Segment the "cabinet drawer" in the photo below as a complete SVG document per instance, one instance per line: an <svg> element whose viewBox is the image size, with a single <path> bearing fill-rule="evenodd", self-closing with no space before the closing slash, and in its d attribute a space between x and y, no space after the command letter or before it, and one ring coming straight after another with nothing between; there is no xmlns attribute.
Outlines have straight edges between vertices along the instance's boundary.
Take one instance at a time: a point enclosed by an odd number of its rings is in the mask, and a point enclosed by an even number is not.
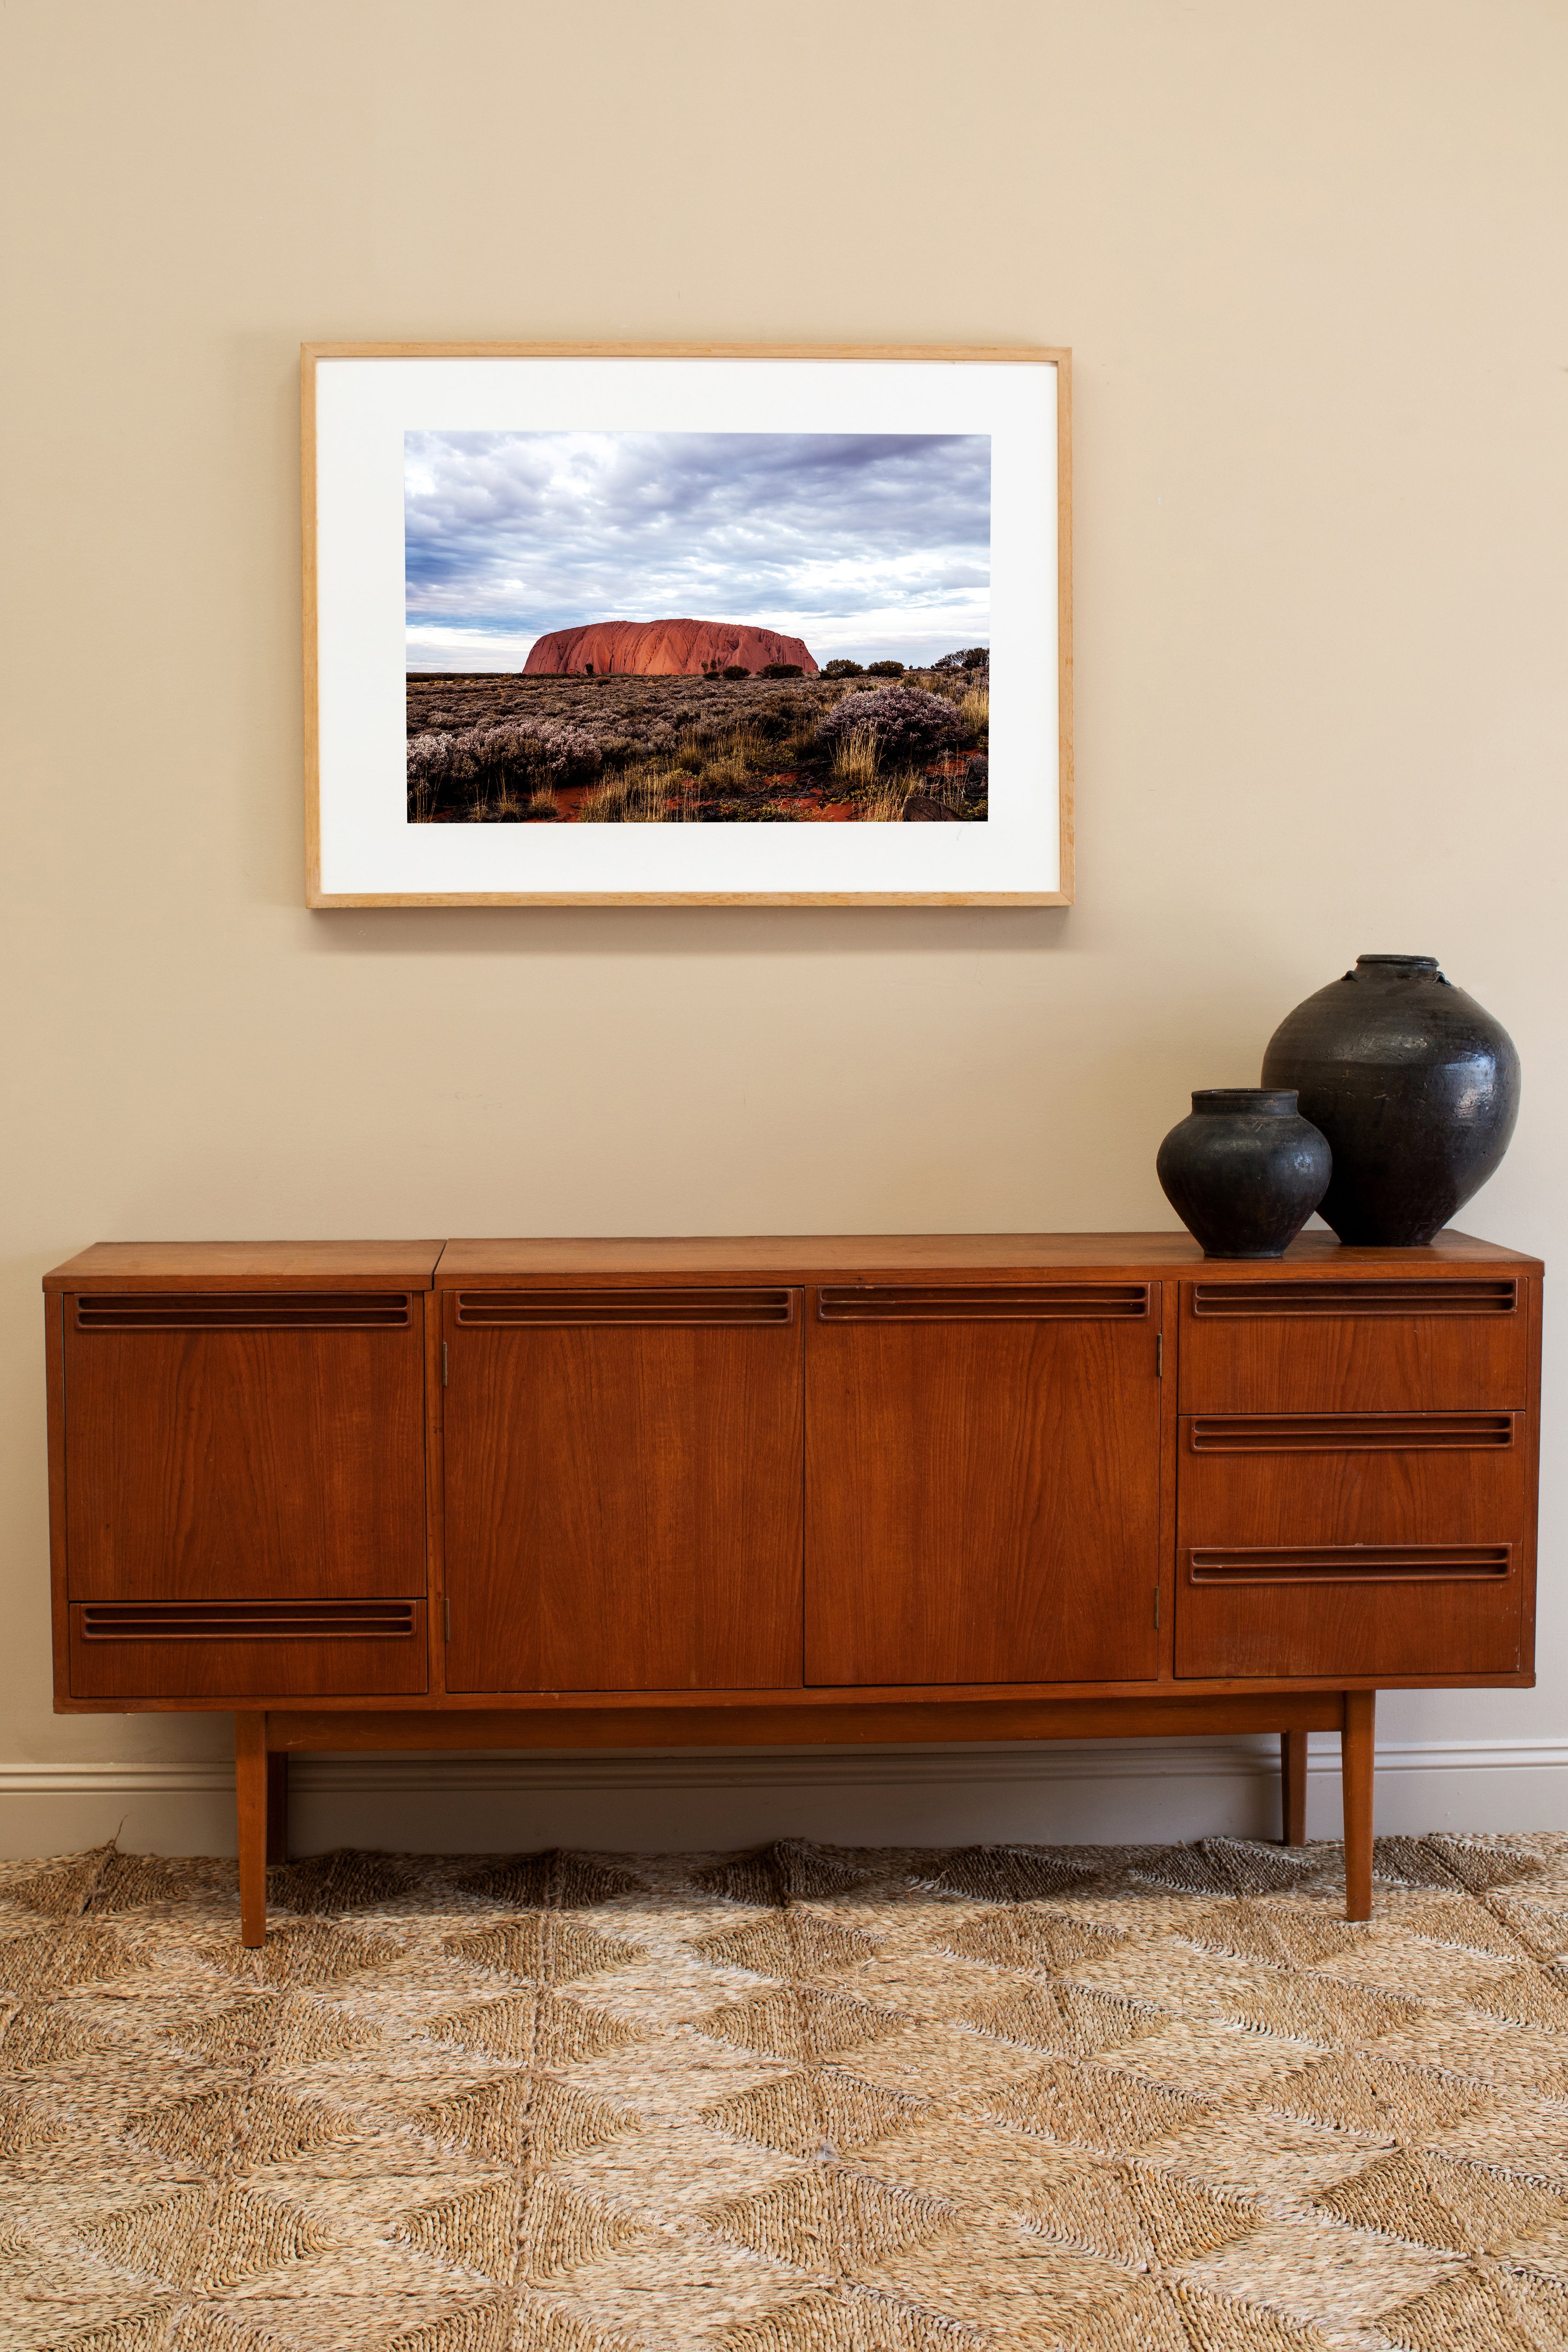
<svg viewBox="0 0 1568 2352"><path fill-rule="evenodd" d="M1470 1676L1517 1671L1521 1663L1522 1548L1515 1543L1335 1545L1300 1542L1288 1546L1184 1545L1179 1549L1175 1663L1177 1677L1222 1676Z"/></svg>
<svg viewBox="0 0 1568 2352"><path fill-rule="evenodd" d="M1180 1402L1184 1414L1440 1412L1521 1410L1528 1401L1528 1323L1526 1286L1513 1277L1400 1277L1311 1281L1194 1282L1182 1285L1180 1339Z"/></svg>
<svg viewBox="0 0 1568 2352"><path fill-rule="evenodd" d="M262 1697L416 1695L428 1688L424 1601L400 1599L339 1602L283 1601L78 1604L68 1610L71 1694L76 1698L184 1699L216 1706Z"/></svg>
<svg viewBox="0 0 1568 2352"><path fill-rule="evenodd" d="M1200 1416L1182 1420L1178 1492L1179 1542L1190 1546L1407 1545L1414 1543L1520 1543L1524 1537L1528 1497L1528 1456L1522 1415L1480 1414Z"/></svg>

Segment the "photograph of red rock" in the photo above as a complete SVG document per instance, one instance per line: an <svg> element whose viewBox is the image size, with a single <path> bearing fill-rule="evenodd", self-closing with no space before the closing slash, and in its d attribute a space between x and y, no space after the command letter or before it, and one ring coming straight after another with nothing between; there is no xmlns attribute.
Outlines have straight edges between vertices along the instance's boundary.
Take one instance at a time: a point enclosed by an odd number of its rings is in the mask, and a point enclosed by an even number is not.
<svg viewBox="0 0 1568 2352"><path fill-rule="evenodd" d="M407 823L418 825L772 823L984 823L988 808L991 436L981 434L592 433L425 430L405 434Z"/></svg>

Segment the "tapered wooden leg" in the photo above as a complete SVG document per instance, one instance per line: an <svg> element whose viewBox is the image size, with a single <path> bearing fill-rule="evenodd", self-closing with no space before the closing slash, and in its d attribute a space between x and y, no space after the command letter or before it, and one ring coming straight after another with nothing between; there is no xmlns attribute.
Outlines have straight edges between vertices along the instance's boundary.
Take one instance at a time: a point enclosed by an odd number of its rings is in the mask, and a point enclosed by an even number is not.
<svg viewBox="0 0 1568 2352"><path fill-rule="evenodd" d="M1306 1843L1306 1806L1309 1734L1304 1730L1288 1730L1280 1734L1282 1826L1283 1842L1289 1846L1300 1846Z"/></svg>
<svg viewBox="0 0 1568 2352"><path fill-rule="evenodd" d="M236 1772L242 1944L247 1947L260 1947L265 1939L268 1818L268 1772L265 1716L259 1712L236 1715Z"/></svg>
<svg viewBox="0 0 1568 2352"><path fill-rule="evenodd" d="M1374 1692L1358 1691L1344 1694L1344 1717L1342 1733L1342 1769L1347 1919L1368 1920L1373 1915L1372 1878L1373 1826Z"/></svg>
<svg viewBox="0 0 1568 2352"><path fill-rule="evenodd" d="M287 1863L288 1853L289 1753L285 1750L268 1752L267 1759L267 1837L266 1858L268 1864Z"/></svg>

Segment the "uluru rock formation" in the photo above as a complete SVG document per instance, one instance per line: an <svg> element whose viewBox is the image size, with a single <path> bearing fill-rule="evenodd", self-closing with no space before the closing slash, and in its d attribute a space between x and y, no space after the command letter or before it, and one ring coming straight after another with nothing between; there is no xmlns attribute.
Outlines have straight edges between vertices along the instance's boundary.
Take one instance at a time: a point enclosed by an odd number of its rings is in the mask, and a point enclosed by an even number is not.
<svg viewBox="0 0 1568 2352"><path fill-rule="evenodd" d="M771 664L797 664L805 675L816 676L818 666L802 640L752 625L683 619L663 619L646 623L610 621L548 633L535 641L524 664L524 675L578 675L591 669L594 675L698 675L713 668L742 665L755 673Z"/></svg>

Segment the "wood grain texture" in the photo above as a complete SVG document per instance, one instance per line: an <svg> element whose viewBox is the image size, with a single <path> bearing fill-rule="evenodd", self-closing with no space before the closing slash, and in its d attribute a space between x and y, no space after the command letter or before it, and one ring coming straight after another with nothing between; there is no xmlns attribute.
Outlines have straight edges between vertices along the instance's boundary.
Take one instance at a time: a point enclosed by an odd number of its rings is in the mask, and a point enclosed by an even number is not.
<svg viewBox="0 0 1568 2352"><path fill-rule="evenodd" d="M1344 1721L1342 1735L1342 1773L1347 1919L1369 1920L1373 1912L1372 1870L1373 1858L1375 1696L1371 1691L1346 1691L1344 1701Z"/></svg>
<svg viewBox="0 0 1568 2352"><path fill-rule="evenodd" d="M1535 1657L1539 1536L1539 1503L1542 1359L1543 1281L1538 1275L1528 1277L1529 1364L1527 1406L1523 1434L1526 1455L1526 1524L1521 1560L1522 1582L1521 1633L1521 1661L1532 1664Z"/></svg>
<svg viewBox="0 0 1568 2352"><path fill-rule="evenodd" d="M443 1313L440 1301L429 1300L426 1308L424 1385L425 1398L426 1500L425 1517L429 1692L437 1698L446 1692L447 1602L445 1567L445 1376L447 1360L443 1333Z"/></svg>
<svg viewBox="0 0 1568 2352"><path fill-rule="evenodd" d="M1157 1359L1160 1394L1158 1588L1159 1591L1157 1671L1160 1680L1169 1682L1174 1675L1175 1570L1178 1489L1179 1395L1179 1284L1166 1280L1157 1290L1160 1347Z"/></svg>
<svg viewBox="0 0 1568 2352"><path fill-rule="evenodd" d="M314 1698L335 1695L374 1698L421 1695L428 1685L423 1601L412 1603L412 1632L397 1637L98 1640L85 1639L83 1606L69 1607L69 1686L73 1696L115 1703L160 1697L187 1708L217 1709L281 1698Z"/></svg>
<svg viewBox="0 0 1568 2352"><path fill-rule="evenodd" d="M462 1692L310 1694L310 1706L322 1712L383 1712L388 1696L414 1721L442 1711L456 1715L618 1712L629 1722L649 1713L734 1713L738 1721L761 1706L805 1727L793 1736L806 1743L837 1735L808 1727L846 1711L888 1712L889 1722L900 1708L1002 1704L1052 1706L1092 1698L1097 1703L1139 1702L1152 1694L1223 1699L1340 1693L1345 1688L1533 1688L1537 1676L1527 1669L1488 1672L1300 1675L1283 1680L1277 1675L1190 1676L1170 1679L984 1685L796 1686L769 1691L756 1685L741 1690ZM134 1712L170 1713L199 1710L205 1702L158 1696L77 1700L67 1687L56 1694L56 1713ZM292 1704L289 1694L258 1685L249 1703L271 1708Z"/></svg>
<svg viewBox="0 0 1568 2352"><path fill-rule="evenodd" d="M853 1745L886 1743L1268 1734L1286 1727L1338 1731L1344 1717L1342 1690L1188 1697L1168 1694L1122 1699L972 1699L968 1694L867 1704L856 1696L845 1706L759 1704L747 1697L731 1706L552 1707L531 1705L425 1713L288 1708L268 1716L271 1746L321 1752L374 1752L392 1747L425 1750L773 1745Z"/></svg>
<svg viewBox="0 0 1568 2352"><path fill-rule="evenodd" d="M66 1453L63 1322L65 1307L58 1292L45 1295L45 1352L50 1570L52 1677L56 1702L69 1692L68 1512L69 1493Z"/></svg>
<svg viewBox="0 0 1568 2352"><path fill-rule="evenodd" d="M1309 1734L1305 1729L1289 1728L1280 1733L1282 1843L1295 1848L1306 1843L1307 1780L1309 1759Z"/></svg>
<svg viewBox="0 0 1568 2352"><path fill-rule="evenodd" d="M443 1245L440 1241L359 1241L121 1242L94 1244L43 1276L45 1291L146 1290L426 1290L431 1285Z"/></svg>
<svg viewBox="0 0 1568 2352"><path fill-rule="evenodd" d="M1522 1543L1528 1517L1528 1458L1519 1416L1510 1416L1519 1440L1505 1448L1481 1443L1468 1449L1444 1441L1424 1450L1419 1442L1420 1419L1413 1416L1402 1425L1408 1443L1385 1448L1360 1443L1357 1430L1343 1451L1332 1451L1317 1437L1312 1450L1264 1453L1194 1451L1192 1422L1185 1421L1179 1472L1179 1546Z"/></svg>
<svg viewBox="0 0 1568 2352"><path fill-rule="evenodd" d="M1113 1726L1162 1684L1183 1700L1294 1702L1363 1686L1528 1686L1531 1665L1540 1262L1457 1234L1423 1251L1348 1251L1320 1234L1270 1265L1203 1260L1185 1234L821 1236L373 1244L109 1244L57 1268L45 1307L58 1705L63 1711L159 1711L307 1700L319 1714L384 1720L391 1699L416 1724L448 1709L456 1745L483 1744L475 1724L492 1718L551 1725L557 1746L591 1720L600 1744L650 1744L681 1723L683 1738L805 1741L935 1738L936 1717L991 1726L948 1737L1051 1737L994 1728L1094 1696ZM647 1340L795 1344L800 1329L464 1331L463 1342L584 1345L562 1416L555 1376L528 1383L532 1428L517 1457L513 1541L537 1483L568 1537L556 1554L556 1597L523 1634L539 1680L444 1689L441 1332L435 1310L420 1330L78 1329L69 1296L158 1291L469 1289L800 1285L812 1271L842 1288L952 1280L964 1286L1150 1282L1160 1296L1148 1321L1089 1324L1097 1343L1163 1333L1153 1577L1109 1547L1130 1537L1100 1499L1038 1507L1063 1398L1079 1385L1067 1365L1045 1414L1020 1412L1028 1380L1009 1370L1001 1411L979 1411L971 1391L868 1381L869 1484L885 1528L910 1512L963 1568L960 1606L937 1577L936 1634L988 1610L1004 1630L988 1656L937 1656L924 1600L910 1614L892 1542L879 1565L928 1655L865 1661L855 1685L802 1686L799 1364L786 1380L795 1420L760 1413L761 1460L794 1495L795 1533L754 1579L764 1607L736 1632L772 1507L749 1482L753 1430L727 1378L716 1401L670 1366L652 1377L652 1480L625 1462L628 1371L612 1370L587 1465L570 1459L577 1395L594 1403L600 1346ZM1481 1267L1519 1282L1518 1315L1299 1316L1286 1326L1292 1352L1348 1324L1422 1368L1498 1330L1524 1337L1523 1397L1421 1407L1292 1398L1268 1407L1206 1406L1203 1449L1176 1413L1194 1335L1247 1363L1271 1318L1181 1315L1186 1286L1464 1281ZM343 1360L307 1375L277 1349L409 1349L395 1388L414 1457L437 1469L428 1514L410 1483L402 1526L416 1575L386 1580L387 1543L365 1538L375 1578L290 1581L332 1480L310 1467L323 1412L342 1456L381 1443L386 1397ZM321 1670L301 1663L310 1643L76 1641L68 1582L76 1566L79 1603L414 1597L430 1581L425 1637L351 1667L340 1643L321 1643ZM1344 1576L1191 1572L1191 1552L1432 1544L1491 1549L1508 1574ZM1068 1607L1049 1622L1050 1655L1017 1654L1039 1626L1054 1512L1101 1592L1092 1650ZM921 1341L951 1326L810 1325L811 1339ZM279 1562L248 1582L192 1567L194 1543ZM730 1466L695 1502L677 1490L717 1429ZM968 1325L963 1345L1075 1328L1055 1318ZM127 1350L119 1374L74 1386L80 1349ZM619 1530L584 1584L581 1538L599 1511ZM490 1591L501 1621L524 1619L515 1559ZM685 1530L706 1513L731 1533L694 1550ZM190 1356L209 1349L266 1350L259 1366ZM954 1524L988 1557L976 1584ZM701 1429L670 1420L668 1391L687 1402ZM1153 1648L1118 1647L1140 1616ZM1026 1567L1010 1590L1001 1532ZM1083 1428L1079 1450L1105 1459L1103 1436ZM373 1509L385 1503L388 1481L373 1466ZM980 1495L965 1494L978 1444Z"/></svg>
<svg viewBox="0 0 1568 2352"><path fill-rule="evenodd" d="M265 1940L268 1763L265 1716L258 1711L237 1712L235 1722L237 1810L242 1945L258 1948Z"/></svg>
<svg viewBox="0 0 1568 2352"><path fill-rule="evenodd" d="M1070 359L1070 352L1059 347L980 344L842 344L701 341L340 341L302 343L301 353L312 362L338 358L590 358L596 359L685 358L931 362L959 363L1061 363Z"/></svg>
<svg viewBox="0 0 1568 2352"><path fill-rule="evenodd" d="M318 531L317 386L318 346L301 346L300 387L300 520L302 594L303 783L304 787L305 903L311 908L321 903L320 715Z"/></svg>
<svg viewBox="0 0 1568 2352"><path fill-rule="evenodd" d="M1449 1676L1464 1678L1514 1670L1521 1664L1521 1577L1517 1552L1504 1552L1505 1573L1490 1574L1436 1562L1426 1572L1382 1572L1379 1551L1367 1548L1365 1569L1357 1568L1354 1550L1347 1550L1330 1573L1313 1572L1310 1549L1299 1576L1261 1565L1257 1576L1204 1581L1188 1549L1181 1553L1177 1602L1176 1671L1179 1677L1271 1675L1288 1679L1337 1673L1382 1684Z"/></svg>
<svg viewBox="0 0 1568 2352"><path fill-rule="evenodd" d="M983 1682L1152 1677L1156 1673L1161 1382L1156 1374L1157 1285L1150 1315L1137 1320L828 1325L808 1319L806 1362L806 1680L812 1684Z"/></svg>
<svg viewBox="0 0 1568 2352"><path fill-rule="evenodd" d="M445 1580L452 1614L447 1684L465 1691L744 1686L798 1683L801 1672L801 1327L463 1328L448 1293L443 1328L450 1370L445 1399Z"/></svg>
<svg viewBox="0 0 1568 2352"><path fill-rule="evenodd" d="M1512 1411L1527 1402L1529 1352L1528 1312L1491 1315L1433 1313L1213 1318L1193 1313L1190 1284L1182 1285L1181 1404L1184 1414Z"/></svg>
<svg viewBox="0 0 1568 2352"><path fill-rule="evenodd" d="M1173 1272L1224 1282L1343 1280L1416 1272L1428 1280L1462 1279L1479 1268L1539 1273L1540 1261L1468 1235L1445 1231L1428 1248L1406 1250L1346 1249L1329 1234L1304 1234L1278 1261L1209 1261L1185 1232L1121 1233L905 1234L771 1235L451 1238L442 1247L434 1279L438 1289L560 1281L595 1282L766 1279L808 1285L852 1276L868 1283L916 1275L1005 1281L1099 1274L1109 1279L1162 1279Z"/></svg>
<svg viewBox="0 0 1568 2352"><path fill-rule="evenodd" d="M332 343L301 345L300 404L306 903L310 908L366 908L384 906L590 905L1070 906L1075 892L1073 551L1071 353L1057 347L679 343ZM1058 885L1049 892L879 892L860 891L328 893L321 888L320 782L317 375L322 361L411 359L717 359L1045 365L1057 372L1056 474L1058 602Z"/></svg>
<svg viewBox="0 0 1568 2352"><path fill-rule="evenodd" d="M419 1594L426 1587L423 1298L416 1296L406 1329L80 1330L68 1325L65 1340L68 1588L72 1601Z"/></svg>

